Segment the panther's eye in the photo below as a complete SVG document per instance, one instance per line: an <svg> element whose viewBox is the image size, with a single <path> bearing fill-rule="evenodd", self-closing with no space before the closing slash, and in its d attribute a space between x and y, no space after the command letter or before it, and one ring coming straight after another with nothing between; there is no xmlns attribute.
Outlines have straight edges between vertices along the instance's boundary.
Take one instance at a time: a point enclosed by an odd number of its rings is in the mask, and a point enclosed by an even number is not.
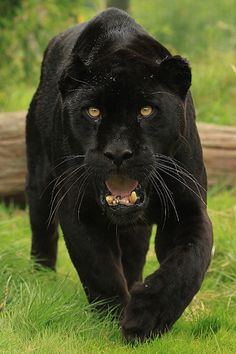
<svg viewBox="0 0 236 354"><path fill-rule="evenodd" d="M89 107L87 110L87 111L88 114L91 118L96 119L100 118L101 114L100 110L98 108L94 107Z"/></svg>
<svg viewBox="0 0 236 354"><path fill-rule="evenodd" d="M150 116L153 112L153 108L150 106L145 106L140 109L140 113L141 117L146 118Z"/></svg>

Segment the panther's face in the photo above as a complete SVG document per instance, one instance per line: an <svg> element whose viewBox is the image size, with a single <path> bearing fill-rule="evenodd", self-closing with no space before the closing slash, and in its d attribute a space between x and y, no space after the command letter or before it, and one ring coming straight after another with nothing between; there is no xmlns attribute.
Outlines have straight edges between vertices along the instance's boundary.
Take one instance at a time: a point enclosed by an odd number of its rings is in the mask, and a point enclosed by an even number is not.
<svg viewBox="0 0 236 354"><path fill-rule="evenodd" d="M64 113L71 150L73 155L84 154L84 164L92 180L96 202L104 209L108 217L116 224L134 222L143 212L149 201L150 191L155 185L155 172L158 166L157 156L164 155L171 156L177 147L184 124L184 100L191 82L191 73L186 61L179 57L170 57L159 63L149 63L135 57L130 61L125 60L123 53L118 53L113 61L109 56L102 64L98 63L87 67L80 63L80 74L77 69L72 68L73 72L63 78L61 85Z"/></svg>

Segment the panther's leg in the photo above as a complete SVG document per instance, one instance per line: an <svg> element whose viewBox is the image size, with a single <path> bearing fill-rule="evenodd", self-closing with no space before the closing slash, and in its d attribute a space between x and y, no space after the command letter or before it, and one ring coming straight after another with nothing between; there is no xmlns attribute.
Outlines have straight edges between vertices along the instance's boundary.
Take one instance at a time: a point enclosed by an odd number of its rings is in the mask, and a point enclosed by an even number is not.
<svg viewBox="0 0 236 354"><path fill-rule="evenodd" d="M160 334L168 330L183 312L199 289L210 261L212 244L212 227L205 208L201 206L196 202L184 206L179 213L180 221L169 220L164 229L159 231L156 238L156 250L160 263L160 268L145 279L144 283L136 286L131 292L131 299L125 311L125 315L122 324L124 337L128 340L132 340L137 337L142 340L151 335Z"/></svg>
<svg viewBox="0 0 236 354"><path fill-rule="evenodd" d="M38 264L49 267L55 269L57 255L58 227L58 223L56 219L52 220L48 226L48 222L50 211L50 205L51 195L49 191L42 197L39 190L36 185L35 179L29 176L29 180L27 190L29 206L30 215L30 219L32 234L32 239L31 254L34 259Z"/></svg>
<svg viewBox="0 0 236 354"><path fill-rule="evenodd" d="M116 305L120 311L125 306L129 298L127 284L124 276L121 262L121 258L119 242L115 230L109 230L106 228L95 224L91 219L86 222L79 221L76 213L69 212L66 201L60 208L59 214L59 218L67 248L71 259L77 271L87 296L90 303L98 300L105 300L106 303L103 301L102 308L112 305Z"/></svg>
<svg viewBox="0 0 236 354"><path fill-rule="evenodd" d="M151 227L146 225L142 224L129 229L123 228L122 230L118 231L122 256L122 261L123 269L126 279L129 291L136 281L142 281L142 275L143 269L145 262L148 249L151 232Z"/></svg>
<svg viewBox="0 0 236 354"><path fill-rule="evenodd" d="M49 219L51 201L51 197L53 186L50 182L48 170L50 170L48 160L40 139L40 135L35 124L35 98L32 102L27 118L26 132L27 152L28 173L26 190L28 199L32 234L32 239L31 254L37 263L51 268L55 269L57 253L57 249L58 233L57 229L58 223L56 219L55 219L48 223Z"/></svg>

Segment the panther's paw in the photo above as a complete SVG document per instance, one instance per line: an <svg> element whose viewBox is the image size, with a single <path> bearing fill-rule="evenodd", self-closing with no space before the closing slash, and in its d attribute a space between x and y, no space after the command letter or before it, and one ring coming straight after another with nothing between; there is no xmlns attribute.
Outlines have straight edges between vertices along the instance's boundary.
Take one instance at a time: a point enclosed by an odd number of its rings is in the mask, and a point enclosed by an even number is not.
<svg viewBox="0 0 236 354"><path fill-rule="evenodd" d="M132 296L130 301L126 308L124 313L124 317L121 323L122 331L124 337L126 341L131 342L138 340L142 341L159 336L170 329L169 320L169 311L166 312L164 308L161 308L157 298L146 288L144 284L139 284L141 285L136 285L132 292Z"/></svg>

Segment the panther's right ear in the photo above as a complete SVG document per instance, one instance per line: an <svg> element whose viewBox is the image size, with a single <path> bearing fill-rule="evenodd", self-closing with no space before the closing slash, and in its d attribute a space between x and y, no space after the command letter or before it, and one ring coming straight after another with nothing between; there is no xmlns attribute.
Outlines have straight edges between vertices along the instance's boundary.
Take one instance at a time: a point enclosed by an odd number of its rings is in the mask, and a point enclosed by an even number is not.
<svg viewBox="0 0 236 354"><path fill-rule="evenodd" d="M171 90L176 93L183 99L185 99L187 93L191 85L191 70L189 65L187 61L180 56L176 55L177 56L167 57L160 63L158 73L159 79L162 84Z"/></svg>
<svg viewBox="0 0 236 354"><path fill-rule="evenodd" d="M72 54L69 64L65 67L58 82L58 86L59 90L61 93L62 97L68 92L72 91L77 88L80 84L81 82L81 78L84 77L88 70L86 66L82 61L78 55Z"/></svg>

